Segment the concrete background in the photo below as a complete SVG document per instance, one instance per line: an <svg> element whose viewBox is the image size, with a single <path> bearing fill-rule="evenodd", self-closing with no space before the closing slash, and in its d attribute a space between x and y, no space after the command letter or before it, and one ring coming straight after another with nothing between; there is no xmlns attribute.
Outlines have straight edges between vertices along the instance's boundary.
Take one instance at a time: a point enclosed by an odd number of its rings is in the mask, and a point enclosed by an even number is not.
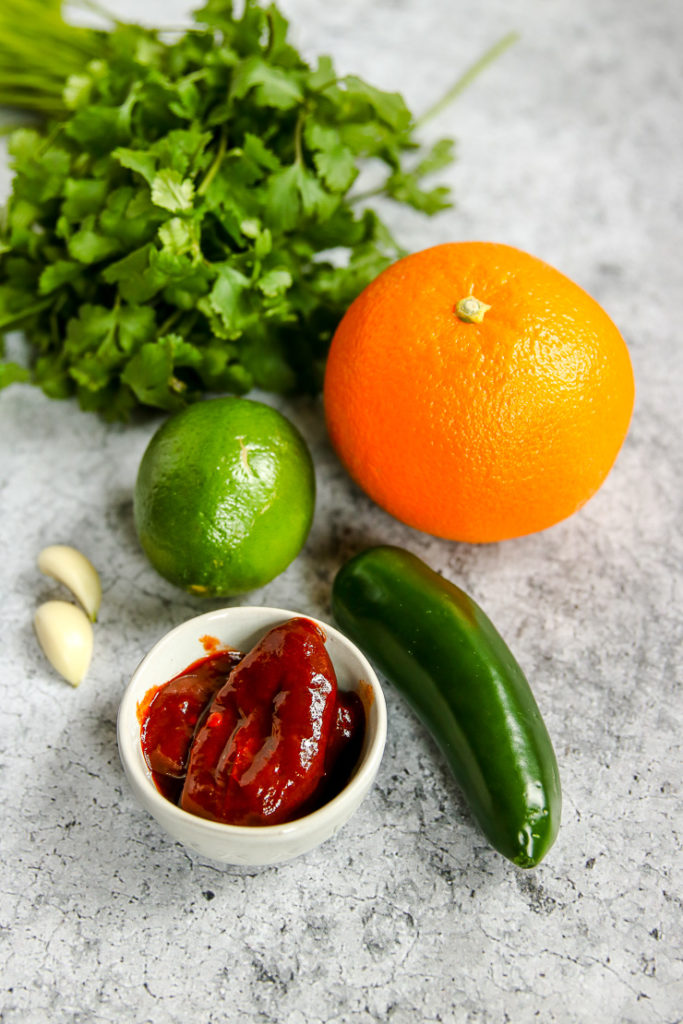
<svg viewBox="0 0 683 1024"><path fill-rule="evenodd" d="M521 37L428 131L458 138L458 162L446 176L456 191L457 208L433 221L389 207L384 212L407 249L473 237L515 244L552 263L592 293L622 329L633 359L638 399L629 437L604 487L578 515L542 534L485 548L448 543L408 530L377 509L348 479L329 449L318 402L281 402L313 448L320 490L314 527L300 559L249 600L328 617L330 583L343 558L367 543L385 541L408 547L465 588L486 608L527 672L556 746L564 789L564 821L556 845L538 870L522 873L491 850L478 832L433 742L387 684L389 738L377 785L341 834L306 857L274 869L221 868L175 845L133 801L118 760L114 722L122 689L142 655L169 628L206 607L157 578L139 550L132 525L131 493L139 460L155 425L106 426L69 403L54 403L19 385L0 394L2 560L1 749L0 1021L7 1022L150 1022L156 1024L365 1022L580 1022L672 1024L683 1019L681 803L682 484L681 399L683 99L683 8L677 0L517 0L346 0L282 0L305 54L332 53L339 67L404 93L414 111L424 110L476 56L508 30ZM35 643L30 622L37 603L58 593L34 566L42 545L62 541L82 547L102 572L104 598L91 673L75 692L53 674ZM115 10L154 22L183 22L189 4L117 2ZM0 160L0 190L7 194L10 174Z"/></svg>

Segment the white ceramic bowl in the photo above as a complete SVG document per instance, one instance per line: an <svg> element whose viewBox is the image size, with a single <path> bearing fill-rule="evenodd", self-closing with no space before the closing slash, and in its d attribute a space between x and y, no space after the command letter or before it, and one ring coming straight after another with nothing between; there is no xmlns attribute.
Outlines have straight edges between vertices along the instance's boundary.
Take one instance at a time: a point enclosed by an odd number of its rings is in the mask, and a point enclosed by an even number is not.
<svg viewBox="0 0 683 1024"><path fill-rule="evenodd" d="M313 848L336 833L358 807L373 783L382 757L386 736L386 707L380 684L369 662L353 643L332 626L314 619L325 631L327 649L333 663L340 689L357 691L363 702L366 716L365 737L356 770L344 789L332 800L316 811L295 821L279 825L244 827L214 822L188 813L169 801L157 790L142 752L138 706L149 690L169 680L206 653L200 637L213 636L223 645L247 652L270 628L303 613L264 607L231 607L206 613L186 621L164 636L151 650L139 665L126 689L119 708L117 727L119 751L126 775L137 800L173 838L214 861L246 865L272 864L288 860Z"/></svg>

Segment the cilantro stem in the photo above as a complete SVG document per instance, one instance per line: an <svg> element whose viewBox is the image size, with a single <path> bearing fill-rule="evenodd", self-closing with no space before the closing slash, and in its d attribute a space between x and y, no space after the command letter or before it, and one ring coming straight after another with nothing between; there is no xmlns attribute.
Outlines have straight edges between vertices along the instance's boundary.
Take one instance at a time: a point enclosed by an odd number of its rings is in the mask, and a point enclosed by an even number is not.
<svg viewBox="0 0 683 1024"><path fill-rule="evenodd" d="M74 70L82 68L84 58L88 60L97 55L102 48L98 33L68 25L60 19L49 18L46 22L42 3L37 15L41 20L41 35L33 34L28 28L31 12L4 10L0 15L1 36L0 53L26 59L31 65L49 68L57 76L62 76L64 68L70 63ZM16 20L12 19L13 12Z"/></svg>
<svg viewBox="0 0 683 1024"><path fill-rule="evenodd" d="M350 196L348 201L354 204L385 194L386 183L371 189Z"/></svg>
<svg viewBox="0 0 683 1024"><path fill-rule="evenodd" d="M500 39L465 71L438 101L425 111L415 122L415 128L421 127L428 121L441 114L472 82L483 70L497 59L507 49L519 39L518 33L510 32Z"/></svg>
<svg viewBox="0 0 683 1024"><path fill-rule="evenodd" d="M166 319L157 330L157 338L162 337L169 332L170 328L176 324L184 312L182 309L177 308Z"/></svg>
<svg viewBox="0 0 683 1024"><path fill-rule="evenodd" d="M316 94L320 94L332 86L336 85L341 82L343 82L343 77L337 76L332 77L334 78L329 79L321 85L317 87L314 91Z"/></svg>
<svg viewBox="0 0 683 1024"><path fill-rule="evenodd" d="M63 112L64 108L63 102L55 96L54 98L48 98L43 92L39 92L34 95L30 95L22 92L20 105L22 109L30 110L39 114L57 114ZM11 91L5 92L0 87L0 106L13 107L17 106L17 95L16 91Z"/></svg>
<svg viewBox="0 0 683 1024"><path fill-rule="evenodd" d="M107 46L106 37L104 33L71 25L62 20L59 3L47 4L42 0L3 0L0 4L0 103L5 106L34 111L45 116L64 112L63 92L64 84L70 74L78 72L92 59L103 54Z"/></svg>
<svg viewBox="0 0 683 1024"><path fill-rule="evenodd" d="M205 194L218 171L219 170L227 148L227 134L224 128L222 129L216 154L214 159L205 176L197 188L197 195L202 196Z"/></svg>
<svg viewBox="0 0 683 1024"><path fill-rule="evenodd" d="M301 109L298 115L294 135L295 157L295 162L300 165L303 165L303 159L302 136L303 124L306 115L304 109Z"/></svg>
<svg viewBox="0 0 683 1024"><path fill-rule="evenodd" d="M17 327L25 320L29 317L47 308L52 302L51 298L46 298L35 303L21 310L14 313L10 312L0 319L0 329L5 330L10 327Z"/></svg>
<svg viewBox="0 0 683 1024"><path fill-rule="evenodd" d="M45 137L38 151L38 156L43 156L52 145L54 141L58 138L63 128L63 124L61 122L57 122L49 133Z"/></svg>
<svg viewBox="0 0 683 1024"><path fill-rule="evenodd" d="M272 10L268 9L266 11L266 17L268 28L268 39L267 44L264 49L264 54L267 58L271 53L275 37L275 33Z"/></svg>
<svg viewBox="0 0 683 1024"><path fill-rule="evenodd" d="M2 73L2 81L4 86L24 88L33 88L43 91L51 91L57 94L61 94L62 88L58 82L48 76L42 77L39 73L30 70L18 71L9 70Z"/></svg>

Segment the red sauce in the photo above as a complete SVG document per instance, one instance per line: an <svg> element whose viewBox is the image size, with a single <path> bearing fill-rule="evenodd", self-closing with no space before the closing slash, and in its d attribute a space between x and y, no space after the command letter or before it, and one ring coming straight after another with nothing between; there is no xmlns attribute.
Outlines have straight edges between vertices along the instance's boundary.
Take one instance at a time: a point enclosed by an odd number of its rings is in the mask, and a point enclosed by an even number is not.
<svg viewBox="0 0 683 1024"><path fill-rule="evenodd" d="M207 654L214 653L222 648L221 642L217 638L208 634L199 638L199 640Z"/></svg>
<svg viewBox="0 0 683 1024"><path fill-rule="evenodd" d="M339 691L334 669L326 649L322 631L308 619L296 618L269 631L246 656L234 651L218 651L194 663L175 678L150 692L140 705L142 750L160 792L187 811L212 820L241 825L279 824L315 810L336 795L348 781L360 754L365 726L364 706L356 694Z"/></svg>

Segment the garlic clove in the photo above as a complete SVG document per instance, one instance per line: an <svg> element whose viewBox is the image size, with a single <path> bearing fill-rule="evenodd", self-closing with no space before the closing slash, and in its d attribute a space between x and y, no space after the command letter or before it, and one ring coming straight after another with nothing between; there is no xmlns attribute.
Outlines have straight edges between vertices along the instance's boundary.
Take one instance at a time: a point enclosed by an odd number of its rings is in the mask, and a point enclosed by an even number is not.
<svg viewBox="0 0 683 1024"><path fill-rule="evenodd" d="M83 611L75 605L64 601L52 600L39 606L34 617L34 628L41 647L48 660L58 673L74 686L78 686L85 676L91 661L93 649L93 631L91 623Z"/></svg>
<svg viewBox="0 0 683 1024"><path fill-rule="evenodd" d="M97 571L87 557L75 548L64 545L52 545L42 550L38 558L38 567L40 571L65 585L74 595L81 604L92 621L96 621L100 606L102 593L100 579Z"/></svg>

